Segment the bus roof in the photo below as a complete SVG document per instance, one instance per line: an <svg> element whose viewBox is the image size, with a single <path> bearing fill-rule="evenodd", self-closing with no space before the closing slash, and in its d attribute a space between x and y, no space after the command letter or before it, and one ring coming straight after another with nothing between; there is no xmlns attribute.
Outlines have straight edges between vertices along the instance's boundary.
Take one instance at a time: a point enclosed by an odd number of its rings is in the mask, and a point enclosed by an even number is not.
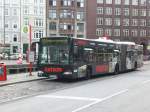
<svg viewBox="0 0 150 112"><path fill-rule="evenodd" d="M75 38L73 39L78 39L91 41L98 42L111 43L116 43L112 40L108 40L99 38L100 39L91 39L79 38Z"/></svg>
<svg viewBox="0 0 150 112"><path fill-rule="evenodd" d="M133 42L129 42L125 41L123 42L116 42L114 43L119 44L130 45L135 45L135 43Z"/></svg>

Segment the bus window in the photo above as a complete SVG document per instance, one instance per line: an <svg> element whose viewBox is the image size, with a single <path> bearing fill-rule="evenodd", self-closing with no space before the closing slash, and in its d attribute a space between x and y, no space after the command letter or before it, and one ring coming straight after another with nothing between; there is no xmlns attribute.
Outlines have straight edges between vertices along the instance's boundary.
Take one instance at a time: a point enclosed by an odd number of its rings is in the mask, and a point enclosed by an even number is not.
<svg viewBox="0 0 150 112"><path fill-rule="evenodd" d="M41 58L40 62L41 60L41 64L68 64L69 62L69 51L68 46L44 46L42 47Z"/></svg>
<svg viewBox="0 0 150 112"><path fill-rule="evenodd" d="M93 60L93 49L91 48L84 48L84 58L83 58L85 62L92 62Z"/></svg>
<svg viewBox="0 0 150 112"><path fill-rule="evenodd" d="M48 63L48 51L47 47L43 47L42 51L40 55L41 55L41 63L43 64L44 63Z"/></svg>

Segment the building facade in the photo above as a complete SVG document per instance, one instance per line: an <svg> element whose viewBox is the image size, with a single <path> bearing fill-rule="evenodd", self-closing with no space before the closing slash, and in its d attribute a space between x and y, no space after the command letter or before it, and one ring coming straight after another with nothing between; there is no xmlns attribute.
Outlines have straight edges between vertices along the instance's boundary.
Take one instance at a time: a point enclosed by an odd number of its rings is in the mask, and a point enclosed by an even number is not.
<svg viewBox="0 0 150 112"><path fill-rule="evenodd" d="M22 46L21 46L23 54L24 53L26 53L28 46L29 48L30 38L29 40L29 35L30 31L29 26L31 26L31 32L32 36L31 34L32 39L31 41L34 42L38 41L41 38L45 36L46 36L46 0L20 0L22 1L21 6L21 35L22 41L21 39Z"/></svg>
<svg viewBox="0 0 150 112"><path fill-rule="evenodd" d="M47 27L46 25L47 32L47 36L54 36L65 35L71 37L75 37L86 38L86 0L47 0L46 11L46 19Z"/></svg>
<svg viewBox="0 0 150 112"><path fill-rule="evenodd" d="M32 41L36 41L40 38L44 36L45 36L46 26L46 22L45 24L46 18L46 1L44 0L0 0L0 45L3 46L9 46L9 50L10 54L19 53L26 53L27 50L29 46L29 26L31 26L32 40Z"/></svg>
<svg viewBox="0 0 150 112"><path fill-rule="evenodd" d="M1 48L5 47L6 45L7 47L7 52L16 52L16 51L20 46L20 34L21 36L20 27L20 0L1 0L0 3L0 42ZM5 51L4 48L2 51L2 48L0 51L2 52L4 51L5 53L6 48Z"/></svg>
<svg viewBox="0 0 150 112"><path fill-rule="evenodd" d="M144 48L150 44L150 0L87 0L87 8L88 6L87 15L87 38L99 37L106 36L114 40L118 40L118 41L122 40L127 41L134 41L137 43L144 45ZM92 8L91 6L92 4Z"/></svg>

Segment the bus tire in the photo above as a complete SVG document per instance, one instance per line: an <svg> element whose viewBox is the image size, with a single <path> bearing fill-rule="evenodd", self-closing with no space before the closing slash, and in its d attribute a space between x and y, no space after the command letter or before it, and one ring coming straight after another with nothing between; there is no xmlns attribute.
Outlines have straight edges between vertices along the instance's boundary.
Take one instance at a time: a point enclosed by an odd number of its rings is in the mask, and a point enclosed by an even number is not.
<svg viewBox="0 0 150 112"><path fill-rule="evenodd" d="M135 62L134 66L134 70L138 69L137 68L137 62Z"/></svg>
<svg viewBox="0 0 150 112"><path fill-rule="evenodd" d="M116 64L114 72L114 76L115 75L119 74L119 66L120 65Z"/></svg>
<svg viewBox="0 0 150 112"><path fill-rule="evenodd" d="M91 77L91 70L87 69L86 72L86 79L90 79Z"/></svg>

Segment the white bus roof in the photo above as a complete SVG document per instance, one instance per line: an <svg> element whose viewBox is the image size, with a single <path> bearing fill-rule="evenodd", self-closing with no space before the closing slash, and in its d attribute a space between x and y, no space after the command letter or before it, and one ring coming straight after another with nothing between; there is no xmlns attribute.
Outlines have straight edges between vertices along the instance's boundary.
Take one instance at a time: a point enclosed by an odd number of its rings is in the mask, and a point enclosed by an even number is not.
<svg viewBox="0 0 150 112"><path fill-rule="evenodd" d="M133 42L115 42L116 44L120 44L131 45L137 45Z"/></svg>
<svg viewBox="0 0 150 112"><path fill-rule="evenodd" d="M79 38L74 38L77 39L86 40L99 42L110 43L116 43L112 40L108 40L99 38L100 39L91 39Z"/></svg>

